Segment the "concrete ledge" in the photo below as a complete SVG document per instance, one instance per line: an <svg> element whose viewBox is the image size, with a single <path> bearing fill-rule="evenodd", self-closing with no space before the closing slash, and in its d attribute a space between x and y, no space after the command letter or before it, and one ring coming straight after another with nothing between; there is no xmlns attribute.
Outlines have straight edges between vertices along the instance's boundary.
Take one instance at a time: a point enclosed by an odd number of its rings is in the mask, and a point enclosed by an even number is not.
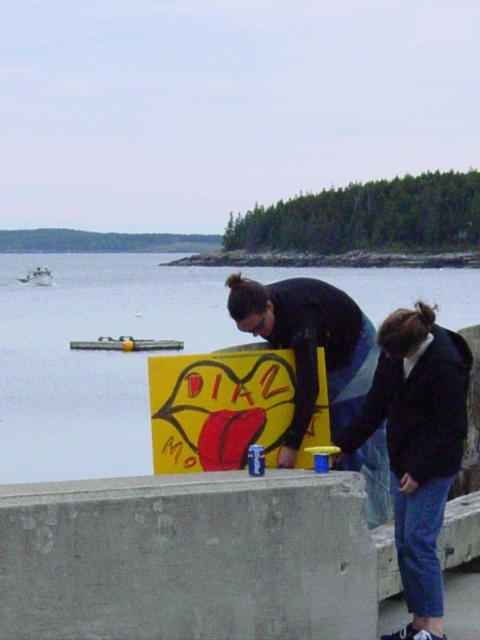
<svg viewBox="0 0 480 640"><path fill-rule="evenodd" d="M363 477L352 473L315 474L305 471L269 470L263 479L250 478L245 472L211 473L0 487L0 637L4 640L41 639L124 640L291 640L376 639L378 618L376 553L362 515L365 496Z"/></svg>
<svg viewBox="0 0 480 640"><path fill-rule="evenodd" d="M459 497L447 503L443 528L439 537L437 548L441 564L443 569L452 568L480 556L480 491L468 495ZM378 590L378 597L379 601L401 592L402 588L398 566L394 538L393 524L386 524L371 531L373 541L377 552Z"/></svg>

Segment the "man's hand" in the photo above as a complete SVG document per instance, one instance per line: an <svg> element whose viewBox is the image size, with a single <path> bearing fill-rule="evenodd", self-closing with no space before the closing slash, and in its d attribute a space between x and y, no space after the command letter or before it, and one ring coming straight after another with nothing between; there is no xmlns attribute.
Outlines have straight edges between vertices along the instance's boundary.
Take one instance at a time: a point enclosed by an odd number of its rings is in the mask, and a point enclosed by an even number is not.
<svg viewBox="0 0 480 640"><path fill-rule="evenodd" d="M400 485L399 492L406 494L411 495L418 489L419 485L410 475L409 473L405 473L400 481Z"/></svg>
<svg viewBox="0 0 480 640"><path fill-rule="evenodd" d="M289 447L283 446L280 450L278 457L277 464L278 468L289 468L289 469L294 467L297 456L297 451Z"/></svg>

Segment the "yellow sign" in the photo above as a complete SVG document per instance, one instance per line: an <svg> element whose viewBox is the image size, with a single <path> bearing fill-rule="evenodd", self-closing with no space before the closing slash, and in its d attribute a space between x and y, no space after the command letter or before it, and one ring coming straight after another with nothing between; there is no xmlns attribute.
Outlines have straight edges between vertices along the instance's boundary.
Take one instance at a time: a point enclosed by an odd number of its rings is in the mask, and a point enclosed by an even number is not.
<svg viewBox="0 0 480 640"><path fill-rule="evenodd" d="M148 361L154 468L154 474L244 469L247 465L248 446L252 444L261 444L265 447L267 468L275 468L280 446L293 417L296 381L293 349L281 350L222 352L198 355L175 355L150 357ZM318 348L318 361L320 390L315 411L295 463L297 468L313 468L313 456L303 451L305 447L330 445L330 435L327 388L323 349Z"/></svg>

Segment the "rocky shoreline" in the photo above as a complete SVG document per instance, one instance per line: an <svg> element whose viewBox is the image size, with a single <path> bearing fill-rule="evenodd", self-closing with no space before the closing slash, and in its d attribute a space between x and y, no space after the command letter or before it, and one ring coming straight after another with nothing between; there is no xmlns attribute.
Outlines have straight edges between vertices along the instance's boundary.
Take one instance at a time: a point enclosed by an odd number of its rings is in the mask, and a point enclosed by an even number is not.
<svg viewBox="0 0 480 640"><path fill-rule="evenodd" d="M230 251L218 250L213 252L200 253L166 263L162 263L158 266L229 266L233 267L256 266L313 267L333 267L378 268L393 267L426 268L480 268L480 251L458 252L451 252L435 254L393 253L370 252L358 250L339 255L321 255L309 253L267 251L260 253L254 253L243 250Z"/></svg>

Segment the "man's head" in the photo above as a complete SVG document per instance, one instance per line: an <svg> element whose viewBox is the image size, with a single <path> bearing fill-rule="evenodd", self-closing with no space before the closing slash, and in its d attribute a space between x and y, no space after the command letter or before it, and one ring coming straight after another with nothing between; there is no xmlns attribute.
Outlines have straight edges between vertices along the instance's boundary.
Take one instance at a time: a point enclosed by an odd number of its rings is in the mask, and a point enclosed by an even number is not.
<svg viewBox="0 0 480 640"><path fill-rule="evenodd" d="M227 307L231 316L235 321L239 330L250 333L255 336L259 335L264 338L268 338L272 332L275 324L274 305L268 298L267 292L264 286L258 282L241 277L241 273L236 273L229 276L224 284L230 288L230 293L228 298Z"/></svg>

